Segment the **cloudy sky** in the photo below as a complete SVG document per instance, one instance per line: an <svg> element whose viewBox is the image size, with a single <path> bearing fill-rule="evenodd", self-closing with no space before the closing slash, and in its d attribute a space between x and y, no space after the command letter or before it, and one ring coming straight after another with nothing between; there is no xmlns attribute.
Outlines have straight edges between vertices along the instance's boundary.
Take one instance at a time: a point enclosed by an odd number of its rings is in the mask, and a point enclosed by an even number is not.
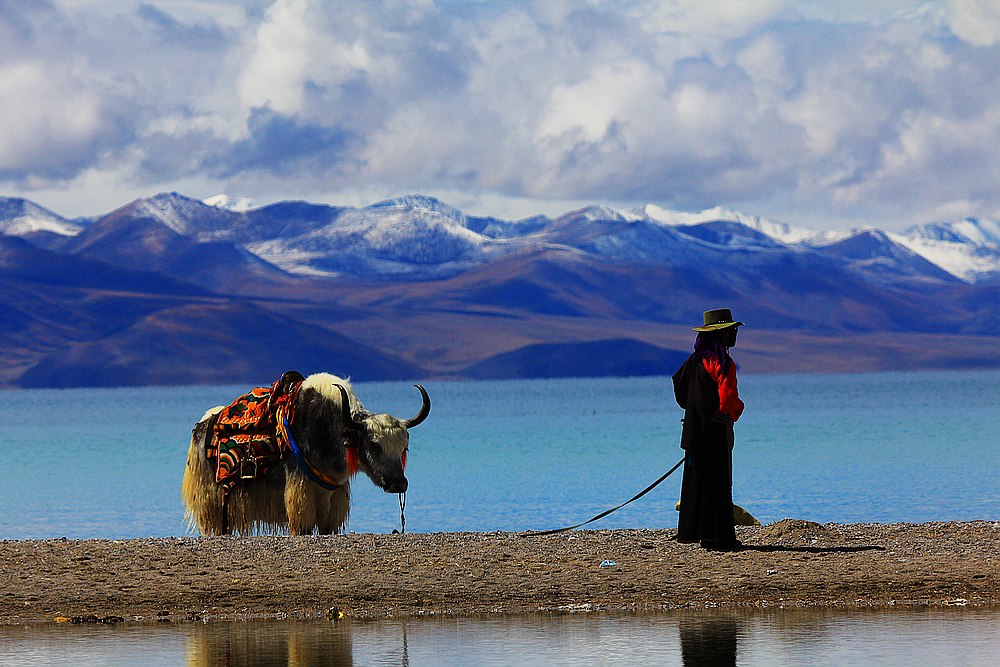
<svg viewBox="0 0 1000 667"><path fill-rule="evenodd" d="M104 213L135 198L173 189L198 199L224 193L262 204L288 198L357 206L408 193L432 194L467 212L517 218L536 213L557 214L590 202L628 208L649 203L686 212L722 206L816 229L874 225L887 229L972 216L1000 219L1000 0L919 1L747 0L332 1L284 0L0 0L0 196L23 196L66 216Z"/></svg>

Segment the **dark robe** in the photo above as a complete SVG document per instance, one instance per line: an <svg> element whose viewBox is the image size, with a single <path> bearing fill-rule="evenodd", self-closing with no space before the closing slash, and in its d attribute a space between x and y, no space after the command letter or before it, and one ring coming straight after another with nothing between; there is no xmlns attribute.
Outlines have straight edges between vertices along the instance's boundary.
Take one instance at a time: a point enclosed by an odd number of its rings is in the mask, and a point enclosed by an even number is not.
<svg viewBox="0 0 1000 667"><path fill-rule="evenodd" d="M702 364L700 353L694 352L672 377L676 401L685 411L682 433L681 445L685 450L677 539L684 542L702 542L703 546L726 546L736 543L732 495L732 463L733 429L732 420L718 411L720 403L718 385Z"/></svg>

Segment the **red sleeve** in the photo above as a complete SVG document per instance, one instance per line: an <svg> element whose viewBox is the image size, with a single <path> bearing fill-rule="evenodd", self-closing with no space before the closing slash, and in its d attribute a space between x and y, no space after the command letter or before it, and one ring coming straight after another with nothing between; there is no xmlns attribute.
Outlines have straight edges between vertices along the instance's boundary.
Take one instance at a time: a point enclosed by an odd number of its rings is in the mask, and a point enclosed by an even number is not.
<svg viewBox="0 0 1000 667"><path fill-rule="evenodd" d="M738 395L738 391L735 364L730 362L727 372L723 377L720 360L713 355L705 355L702 360L705 369L717 384L719 389L719 410L736 422L742 414L744 409L744 404Z"/></svg>

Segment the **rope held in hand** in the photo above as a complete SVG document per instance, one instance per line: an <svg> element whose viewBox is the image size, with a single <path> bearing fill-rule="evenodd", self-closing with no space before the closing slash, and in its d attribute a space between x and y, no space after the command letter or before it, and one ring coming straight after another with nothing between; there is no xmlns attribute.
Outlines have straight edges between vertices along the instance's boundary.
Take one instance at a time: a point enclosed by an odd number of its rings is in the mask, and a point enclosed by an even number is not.
<svg viewBox="0 0 1000 667"><path fill-rule="evenodd" d="M558 529L536 532L530 532L525 535L529 537L548 535L569 531L583 526L598 520L622 508L645 495L662 482L680 467L684 462L685 458L682 459L658 479L643 490L625 502L601 513L584 522L571 526Z"/></svg>

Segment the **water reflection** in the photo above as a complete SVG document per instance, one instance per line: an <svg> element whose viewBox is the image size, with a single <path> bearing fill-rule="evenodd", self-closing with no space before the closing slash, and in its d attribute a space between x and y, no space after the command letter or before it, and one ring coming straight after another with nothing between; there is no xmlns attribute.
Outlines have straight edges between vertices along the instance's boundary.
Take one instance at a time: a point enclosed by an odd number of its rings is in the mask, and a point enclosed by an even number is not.
<svg viewBox="0 0 1000 667"><path fill-rule="evenodd" d="M739 623L735 617L698 614L682 616L678 621L682 661L684 667L734 667L737 663L737 639L739 632Z"/></svg>
<svg viewBox="0 0 1000 667"><path fill-rule="evenodd" d="M685 611L638 615L594 614L436 618L376 621L274 621L159 624L0 626L0 665L35 667L54 665L130 666L157 667L161 665L276 667L310 665L388 665L444 667L478 665L571 666L586 665L715 665L766 666L872 664L909 666L919 664L995 665L1000 649L1000 608L955 609L872 611L859 610Z"/></svg>
<svg viewBox="0 0 1000 667"><path fill-rule="evenodd" d="M352 652L351 628L345 623L332 624L293 622L255 622L251 623L232 623L192 626L188 642L187 667L229 667L236 665L247 667L282 667L295 665L320 667L350 665L354 664Z"/></svg>

